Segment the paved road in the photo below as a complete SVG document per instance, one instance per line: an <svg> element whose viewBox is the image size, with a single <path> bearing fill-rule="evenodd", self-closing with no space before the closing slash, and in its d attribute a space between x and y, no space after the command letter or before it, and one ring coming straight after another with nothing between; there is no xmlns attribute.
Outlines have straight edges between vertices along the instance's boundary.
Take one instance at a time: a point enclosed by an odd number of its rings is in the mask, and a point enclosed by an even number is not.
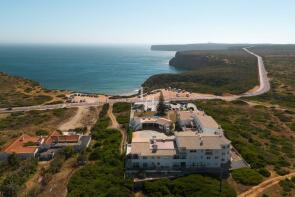
<svg viewBox="0 0 295 197"><path fill-rule="evenodd" d="M253 55L257 57L258 63L259 78L259 82L260 84L258 89L252 93L246 93L241 96L246 97L247 97L260 95L265 93L269 91L270 89L270 85L269 78L267 76L267 71L266 71L262 57L250 51L249 52L249 48L243 48L246 52Z"/></svg>
<svg viewBox="0 0 295 197"><path fill-rule="evenodd" d="M243 97L250 97L260 95L265 93L269 91L270 89L270 85L269 80L267 76L267 72L264 66L263 59L258 55L254 53L249 50L250 47L246 48L242 49L253 56L257 57L259 76L259 88L253 91L244 93L240 95L221 96L211 95L205 95L199 94L195 95L193 94L189 97L173 97L165 98L166 101L189 101L201 99L202 100L218 99L227 100L234 100ZM83 106L100 106L104 104L105 102L97 102L93 103L70 103L50 105L42 105L22 107L15 107L10 109L4 108L0 108L0 113L17 112L22 111L43 110L52 109L65 108L69 108ZM131 97L133 98L110 99L109 98L106 102L111 103L111 104L117 102L129 102L131 103L141 101L141 99L136 97ZM152 100L149 101L153 102Z"/></svg>

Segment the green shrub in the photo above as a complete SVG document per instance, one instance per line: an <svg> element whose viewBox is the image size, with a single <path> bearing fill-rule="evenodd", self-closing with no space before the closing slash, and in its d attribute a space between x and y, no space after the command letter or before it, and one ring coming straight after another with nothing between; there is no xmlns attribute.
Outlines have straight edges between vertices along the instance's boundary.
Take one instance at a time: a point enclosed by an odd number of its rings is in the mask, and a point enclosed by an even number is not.
<svg viewBox="0 0 295 197"><path fill-rule="evenodd" d="M30 176L36 172L38 163L37 164L37 160L33 158L29 158L29 159L22 160L20 161L21 165L16 166L12 173L11 173L7 176L5 178L1 183L0 188L1 194L4 196L18 196L18 194L20 190L24 184L29 178Z"/></svg>
<svg viewBox="0 0 295 197"><path fill-rule="evenodd" d="M104 118L106 117L108 112L109 106L109 104L107 103L105 104L104 104L99 114L99 119Z"/></svg>
<svg viewBox="0 0 295 197"><path fill-rule="evenodd" d="M282 176L290 173L289 172L287 169L278 167L274 167L276 168L274 169L278 175Z"/></svg>
<svg viewBox="0 0 295 197"><path fill-rule="evenodd" d="M219 192L219 180L211 177L199 175L196 174L174 179L175 180L162 179L155 181L148 181L144 182L144 191L147 195L152 197L165 196L177 197L180 196L197 196L216 197L214 196L232 197L237 196L235 192L225 181L222 185L222 193Z"/></svg>
<svg viewBox="0 0 295 197"><path fill-rule="evenodd" d="M113 107L113 112L115 113L119 113L129 111L131 107L130 103L124 102L118 102L114 104Z"/></svg>
<svg viewBox="0 0 295 197"><path fill-rule="evenodd" d="M119 115L117 116L117 120L119 124L124 124L129 123L129 114L125 114L123 115Z"/></svg>
<svg viewBox="0 0 295 197"><path fill-rule="evenodd" d="M47 136L48 135L48 131L44 130L40 129L42 130L38 130L34 133L38 136Z"/></svg>
<svg viewBox="0 0 295 197"><path fill-rule="evenodd" d="M104 129L99 131L94 131L96 134L97 143L94 146L90 155L89 159L96 161L90 162L82 167L77 171L74 174L71 178L68 184L68 197L77 196L116 196L129 197L133 196L132 191L132 184L129 179L124 179L124 171L123 162L119 149L121 136L119 131L115 129Z"/></svg>
<svg viewBox="0 0 295 197"><path fill-rule="evenodd" d="M235 181L236 181L242 184L247 185L256 185L260 183L263 179L262 177L256 170L248 168L240 168L242 169L233 170L232 173L231 173Z"/></svg>
<svg viewBox="0 0 295 197"><path fill-rule="evenodd" d="M262 176L266 177L270 177L271 173L265 168L261 168L257 170Z"/></svg>
<svg viewBox="0 0 295 197"><path fill-rule="evenodd" d="M33 141L29 141L25 143L24 144L25 147L30 146L36 146L36 143L32 142Z"/></svg>
<svg viewBox="0 0 295 197"><path fill-rule="evenodd" d="M279 184L283 189L284 192L289 192L293 190L294 188L295 190L295 186L294 181L293 183L290 179L286 179L281 181L280 180Z"/></svg>

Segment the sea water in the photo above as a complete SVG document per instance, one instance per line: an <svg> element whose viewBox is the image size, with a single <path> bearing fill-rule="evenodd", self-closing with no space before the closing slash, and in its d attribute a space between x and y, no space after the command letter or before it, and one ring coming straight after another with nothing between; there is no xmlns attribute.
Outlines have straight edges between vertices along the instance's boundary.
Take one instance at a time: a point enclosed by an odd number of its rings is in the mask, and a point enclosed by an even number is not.
<svg viewBox="0 0 295 197"><path fill-rule="evenodd" d="M144 45L110 45L88 46L69 45L65 46L59 45L2 45L0 48L0 71L13 75L20 76L39 82L43 86L49 89L63 89L91 93L101 93L114 95L123 94L133 94L147 78L155 74L164 73L175 73L178 71L174 68L169 66L169 60L174 56L174 52L151 51L150 46Z"/></svg>

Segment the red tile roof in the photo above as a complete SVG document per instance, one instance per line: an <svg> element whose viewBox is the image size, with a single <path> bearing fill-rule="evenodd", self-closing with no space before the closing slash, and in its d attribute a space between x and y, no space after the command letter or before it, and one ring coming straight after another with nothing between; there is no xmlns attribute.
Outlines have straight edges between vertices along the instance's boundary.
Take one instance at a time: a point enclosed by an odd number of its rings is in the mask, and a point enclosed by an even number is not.
<svg viewBox="0 0 295 197"><path fill-rule="evenodd" d="M33 153L37 150L39 146L38 144L42 143L43 139L43 138L35 136L30 136L26 134L23 134L19 137L3 150L4 152L9 153L14 153L18 154L23 153ZM35 146L25 146L26 142L27 144L28 142L32 142L36 144Z"/></svg>
<svg viewBox="0 0 295 197"><path fill-rule="evenodd" d="M45 142L46 144L59 143L77 143L79 141L80 137L79 135L62 135L60 134L56 131L54 132L49 136L47 138Z"/></svg>

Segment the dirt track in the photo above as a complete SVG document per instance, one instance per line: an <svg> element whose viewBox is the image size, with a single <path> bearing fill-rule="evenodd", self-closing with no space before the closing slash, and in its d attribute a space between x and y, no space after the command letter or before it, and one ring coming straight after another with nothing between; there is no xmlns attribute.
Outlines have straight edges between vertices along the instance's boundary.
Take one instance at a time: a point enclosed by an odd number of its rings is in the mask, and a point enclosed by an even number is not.
<svg viewBox="0 0 295 197"><path fill-rule="evenodd" d="M263 182L258 185L251 188L247 191L243 193L238 195L238 197L255 197L259 196L262 192L268 188L277 184L282 180L287 179L285 178L290 178L294 176L295 176L295 172L282 176L277 176L267 180Z"/></svg>
<svg viewBox="0 0 295 197"><path fill-rule="evenodd" d="M127 136L126 131L121 128L119 123L117 122L116 118L113 113L113 106L111 103L108 111L108 115L111 121L111 126L109 126L109 128L113 128L119 130L122 136L121 142L120 145L120 151L122 155L124 152L124 147L127 142Z"/></svg>
<svg viewBox="0 0 295 197"><path fill-rule="evenodd" d="M99 110L94 108L92 109L91 109L88 107L78 107L78 109L75 115L65 122L64 122L60 125L59 125L58 129L62 131L67 131L70 129L80 128L83 127L87 127L88 132L89 131L92 125L95 124Z"/></svg>

